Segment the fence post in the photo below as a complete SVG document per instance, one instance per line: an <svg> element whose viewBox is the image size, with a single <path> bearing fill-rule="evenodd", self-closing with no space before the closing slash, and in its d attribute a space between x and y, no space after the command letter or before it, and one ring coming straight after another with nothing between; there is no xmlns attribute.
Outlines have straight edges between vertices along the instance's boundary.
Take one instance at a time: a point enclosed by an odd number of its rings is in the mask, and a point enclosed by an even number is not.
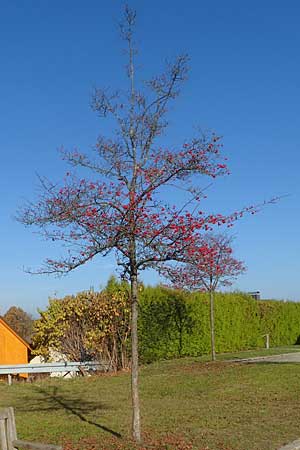
<svg viewBox="0 0 300 450"><path fill-rule="evenodd" d="M269 334L264 335L266 336L266 349L269 349L270 347L270 343Z"/></svg>

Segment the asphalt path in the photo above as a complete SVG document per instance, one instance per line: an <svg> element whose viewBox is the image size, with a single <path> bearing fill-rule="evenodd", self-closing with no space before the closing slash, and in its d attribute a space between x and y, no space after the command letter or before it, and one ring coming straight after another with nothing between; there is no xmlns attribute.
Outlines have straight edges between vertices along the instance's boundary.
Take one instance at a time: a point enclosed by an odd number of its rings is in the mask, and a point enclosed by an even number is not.
<svg viewBox="0 0 300 450"><path fill-rule="evenodd" d="M236 361L240 362L253 363L261 363L259 362L268 363L300 363L300 352L295 352L293 353L289 353L277 355L248 358L235 360Z"/></svg>

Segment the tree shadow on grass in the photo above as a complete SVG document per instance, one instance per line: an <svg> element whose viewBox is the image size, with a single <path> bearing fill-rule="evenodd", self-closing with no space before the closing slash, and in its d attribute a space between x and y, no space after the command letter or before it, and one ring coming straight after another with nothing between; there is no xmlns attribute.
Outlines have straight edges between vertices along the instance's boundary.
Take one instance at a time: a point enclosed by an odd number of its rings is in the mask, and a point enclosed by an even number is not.
<svg viewBox="0 0 300 450"><path fill-rule="evenodd" d="M33 386L33 390L42 397L32 397L23 403L27 404L26 412L28 412L28 403L30 406L30 412L39 412L43 411L46 412L55 411L62 409L69 412L84 422L94 426L118 438L122 438L121 434L103 425L93 421L85 416L93 410L100 409L104 410L109 408L100 402L85 400L81 397L72 394L69 398L67 393L60 393L58 387L56 386L46 389L37 386ZM19 410L23 410L20 406Z"/></svg>

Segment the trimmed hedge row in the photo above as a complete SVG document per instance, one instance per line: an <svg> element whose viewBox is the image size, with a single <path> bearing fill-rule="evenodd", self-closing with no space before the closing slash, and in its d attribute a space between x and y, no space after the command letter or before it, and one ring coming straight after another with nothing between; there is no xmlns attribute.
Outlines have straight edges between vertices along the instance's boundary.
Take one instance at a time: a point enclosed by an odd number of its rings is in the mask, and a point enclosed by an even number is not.
<svg viewBox="0 0 300 450"><path fill-rule="evenodd" d="M141 360L148 362L163 359L184 356L197 356L210 353L209 297L207 293L195 293L191 294L158 287L144 287L140 300L140 314L139 327ZM254 348L263 347L265 341L264 334L270 333L270 346L292 345L299 341L300 331L300 303L269 300L258 301L243 293L215 293L215 336L217 352L230 352Z"/></svg>

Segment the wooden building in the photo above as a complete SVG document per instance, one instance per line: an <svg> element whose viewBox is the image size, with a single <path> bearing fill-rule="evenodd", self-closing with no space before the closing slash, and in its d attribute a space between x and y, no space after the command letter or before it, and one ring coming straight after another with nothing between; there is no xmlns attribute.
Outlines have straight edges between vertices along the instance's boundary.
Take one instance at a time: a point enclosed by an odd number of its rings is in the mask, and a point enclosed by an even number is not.
<svg viewBox="0 0 300 450"><path fill-rule="evenodd" d="M23 339L0 317L0 365L24 364L29 362L29 357L30 347L28 343Z"/></svg>

